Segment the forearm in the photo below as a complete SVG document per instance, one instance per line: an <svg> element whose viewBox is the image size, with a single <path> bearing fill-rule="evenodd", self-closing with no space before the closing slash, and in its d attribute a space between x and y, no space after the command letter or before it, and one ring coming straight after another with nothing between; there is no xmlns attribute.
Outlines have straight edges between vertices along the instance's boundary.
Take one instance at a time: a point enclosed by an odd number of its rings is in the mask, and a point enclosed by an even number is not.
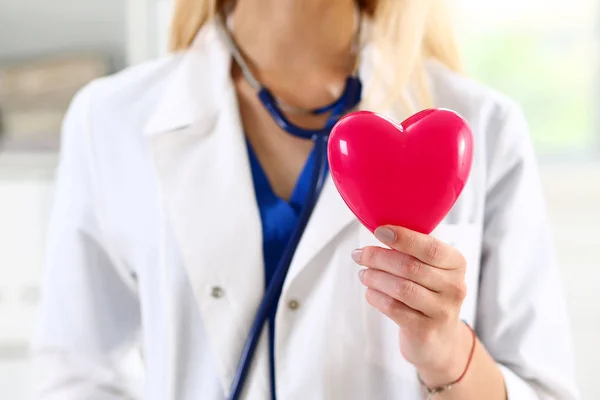
<svg viewBox="0 0 600 400"><path fill-rule="evenodd" d="M482 343L477 338L474 343L474 350L472 359L464 376L459 383L452 386L451 390L447 390L432 396L432 400L471 400L469 399L505 400L507 396L503 376L496 362L486 350ZM470 333L468 331L457 345L460 350L457 354L461 354L443 371L435 372L419 371L419 375L424 384L431 388L441 386L453 382L462 374L466 367L473 343ZM465 325L465 331L469 330Z"/></svg>

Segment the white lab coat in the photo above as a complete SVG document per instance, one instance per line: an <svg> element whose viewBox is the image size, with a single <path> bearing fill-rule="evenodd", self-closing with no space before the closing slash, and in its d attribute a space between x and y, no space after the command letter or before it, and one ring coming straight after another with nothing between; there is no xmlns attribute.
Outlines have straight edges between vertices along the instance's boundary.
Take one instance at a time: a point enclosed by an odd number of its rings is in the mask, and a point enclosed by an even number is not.
<svg viewBox="0 0 600 400"><path fill-rule="evenodd" d="M139 343L144 352L145 376L141 399L223 400L231 383L252 320L264 290L261 226L234 89L229 76L231 57L211 24L203 27L191 50L139 66L94 82L77 94L66 119L53 215L51 220L41 318L34 354L44 373L40 380L40 399L91 399L98 400L139 398L116 367L127 350ZM523 115L513 102L432 62L427 68L436 106L454 109L468 119L475 136L474 164L469 182L452 211L433 234L459 248L468 261L467 277L468 293L460 316L472 325L504 375L510 399L576 399L569 329L531 145ZM398 326L367 304L350 253L357 247L378 243L350 212L329 179L295 255L283 289L276 321L276 367L278 399L287 400L422 399L415 369L402 356L398 346ZM269 399L268 349L264 333L246 388L246 400ZM369 80L368 47L360 70L365 83ZM300 307L288 307L295 300Z"/></svg>

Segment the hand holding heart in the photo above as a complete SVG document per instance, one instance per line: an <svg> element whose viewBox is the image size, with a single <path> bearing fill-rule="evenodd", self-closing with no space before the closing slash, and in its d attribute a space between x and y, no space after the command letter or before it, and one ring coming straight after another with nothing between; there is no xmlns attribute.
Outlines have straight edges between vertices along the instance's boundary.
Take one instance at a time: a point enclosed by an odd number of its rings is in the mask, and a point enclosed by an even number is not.
<svg viewBox="0 0 600 400"><path fill-rule="evenodd" d="M465 280L466 261L457 250L428 235L449 212L466 184L471 169L473 152L473 137L467 122L455 112L444 109L427 109L398 124L378 114L366 111L351 113L340 120L332 130L329 140L328 155L332 178L343 200L362 223L381 241L392 249L372 247L357 250L351 255L357 263L368 268L359 272L361 281L367 287L366 298L369 303L393 320L400 327L399 344L403 356L416 367L422 380L430 387L451 383L460 377L469 361L473 344L472 333L459 319L459 312L466 293Z"/></svg>
<svg viewBox="0 0 600 400"><path fill-rule="evenodd" d="M392 249L369 247L355 250L351 255L355 262L367 268L359 272L361 282L367 287L366 298L369 303L395 322L399 327L399 347L404 357L417 368L422 379L427 385L439 385L451 382L461 375L467 363L472 344L470 330L459 320L459 312L466 293L465 277L466 261L458 250L430 236L399 227L387 226L375 229L375 236Z"/></svg>

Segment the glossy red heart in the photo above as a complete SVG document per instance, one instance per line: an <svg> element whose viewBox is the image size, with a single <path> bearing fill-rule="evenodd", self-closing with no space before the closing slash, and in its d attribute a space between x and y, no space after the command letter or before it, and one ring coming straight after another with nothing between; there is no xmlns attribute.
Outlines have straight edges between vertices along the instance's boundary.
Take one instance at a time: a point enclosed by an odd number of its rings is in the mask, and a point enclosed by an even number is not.
<svg viewBox="0 0 600 400"><path fill-rule="evenodd" d="M432 232L452 208L465 185L471 169L473 148L473 137L467 122L455 112L445 109L428 109L415 114L399 125L383 116L372 112L360 111L349 114L341 119L333 128L329 139L328 154L331 176L340 195L357 218L371 231L382 225L397 225L428 234Z"/></svg>

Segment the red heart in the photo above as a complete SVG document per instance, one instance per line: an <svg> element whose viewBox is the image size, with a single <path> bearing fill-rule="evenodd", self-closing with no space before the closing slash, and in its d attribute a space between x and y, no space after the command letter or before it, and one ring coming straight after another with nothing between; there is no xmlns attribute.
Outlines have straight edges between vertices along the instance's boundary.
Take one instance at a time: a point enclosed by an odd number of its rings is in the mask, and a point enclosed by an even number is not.
<svg viewBox="0 0 600 400"><path fill-rule="evenodd" d="M468 178L472 163L473 139L471 131L465 120L455 112L444 109L428 109L415 114L399 125L381 115L366 111L359 111L343 117L333 128L329 139L328 154L331 174L336 187L344 201L361 222L371 231L382 225L398 225L426 234L431 233L449 212L463 189Z"/></svg>

